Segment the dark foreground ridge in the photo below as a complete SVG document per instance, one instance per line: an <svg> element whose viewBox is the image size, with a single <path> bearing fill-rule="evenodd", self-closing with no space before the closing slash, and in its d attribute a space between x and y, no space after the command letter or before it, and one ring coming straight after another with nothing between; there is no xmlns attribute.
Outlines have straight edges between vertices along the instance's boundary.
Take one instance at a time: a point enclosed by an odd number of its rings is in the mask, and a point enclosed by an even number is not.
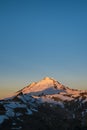
<svg viewBox="0 0 87 130"><path fill-rule="evenodd" d="M17 93L10 97L2 100L0 100L0 130L46 130L87 130L87 91L84 91L71 89L61 84L57 81L51 78L47 77L42 80L38 82L35 82L26 87L19 91Z"/></svg>

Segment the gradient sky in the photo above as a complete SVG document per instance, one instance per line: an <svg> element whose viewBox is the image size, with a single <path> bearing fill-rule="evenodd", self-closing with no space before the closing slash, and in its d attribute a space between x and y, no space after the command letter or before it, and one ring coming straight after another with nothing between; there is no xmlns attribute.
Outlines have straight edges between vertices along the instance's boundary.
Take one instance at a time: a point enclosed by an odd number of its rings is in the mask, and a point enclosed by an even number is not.
<svg viewBox="0 0 87 130"><path fill-rule="evenodd" d="M72 88L83 89L87 89L87 0L0 0L0 97L6 96L22 88L27 85L31 82L39 80L46 76L52 77L54 78L63 84Z"/></svg>

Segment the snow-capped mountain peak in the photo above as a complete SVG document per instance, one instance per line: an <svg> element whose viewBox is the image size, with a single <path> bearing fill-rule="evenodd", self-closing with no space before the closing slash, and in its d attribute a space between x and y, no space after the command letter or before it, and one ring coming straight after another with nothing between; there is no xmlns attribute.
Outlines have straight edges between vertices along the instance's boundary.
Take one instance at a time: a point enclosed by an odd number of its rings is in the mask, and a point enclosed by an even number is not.
<svg viewBox="0 0 87 130"><path fill-rule="evenodd" d="M38 127L41 122L41 119L45 121L47 120L47 122L46 124L52 124L50 123L54 122L51 127L55 124L55 120L53 119L57 119L59 120L56 120L56 125L59 121L60 123L60 118L57 117L61 117L62 124L61 125L67 121L68 125L70 120L73 122L75 119L75 121L79 119L80 119L81 124L87 124L86 121L87 123L87 91L83 91L79 90L71 89L63 85L57 81L52 78L46 77L45 78L41 80L38 82L34 82L19 91L17 91L17 93L11 97L1 100L0 101L0 128L6 130L18 129L22 130L26 129L26 124L29 124L28 128L31 129L32 128L31 123L33 124L37 124L36 121L36 120L40 119L40 122L38 123ZM33 123L34 119L35 121L35 123ZM8 125L6 127L6 124L10 124ZM32 130L35 130L36 126L35 128ZM59 124L58 127L56 128L59 128ZM80 129L83 130L83 129L84 128ZM36 117L37 114L37 119ZM52 121L49 123L48 122ZM47 129L49 128L48 126ZM55 114L55 118L54 116Z"/></svg>
<svg viewBox="0 0 87 130"><path fill-rule="evenodd" d="M86 96L84 97L87 98L87 90L86 92L84 91L79 90L71 89L63 85L54 79L52 78L46 77L41 80L40 81L31 83L31 84L19 91L19 95L21 93L23 94L27 94L31 96L37 96L43 99L43 98L46 99L45 96L50 98L52 99L53 97L58 98L61 100L66 101L66 100L70 101L75 99L76 98L81 97L82 95ZM33 97L36 98L37 98L37 97Z"/></svg>
<svg viewBox="0 0 87 130"><path fill-rule="evenodd" d="M52 94L57 93L61 90L63 89L63 85L61 84L57 81L52 78L46 77L44 78L38 82L35 82L31 84L23 89L22 88L22 93L26 94L24 93L30 93L36 95L37 95L42 93L46 95L47 94Z"/></svg>

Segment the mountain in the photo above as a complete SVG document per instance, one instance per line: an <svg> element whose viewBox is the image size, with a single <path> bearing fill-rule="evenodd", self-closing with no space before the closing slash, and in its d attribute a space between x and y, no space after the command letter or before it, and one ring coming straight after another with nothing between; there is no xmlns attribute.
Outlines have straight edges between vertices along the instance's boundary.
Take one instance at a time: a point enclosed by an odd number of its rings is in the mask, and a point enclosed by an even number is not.
<svg viewBox="0 0 87 130"><path fill-rule="evenodd" d="M69 88L63 85L57 81L52 78L46 77L38 82L34 82L29 85L18 91L12 96L11 97L0 100L0 129L3 130L17 130L15 129L24 130L30 130L28 129L35 130L54 130L52 129L59 130L87 130L87 90L78 90Z"/></svg>

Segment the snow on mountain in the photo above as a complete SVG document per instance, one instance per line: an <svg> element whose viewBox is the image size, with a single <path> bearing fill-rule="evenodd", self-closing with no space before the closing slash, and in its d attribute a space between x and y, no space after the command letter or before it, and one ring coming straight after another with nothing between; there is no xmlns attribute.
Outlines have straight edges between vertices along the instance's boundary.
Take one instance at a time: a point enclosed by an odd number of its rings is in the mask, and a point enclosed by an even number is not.
<svg viewBox="0 0 87 130"><path fill-rule="evenodd" d="M24 94L28 94L37 98L38 95L38 99L41 98L39 99L43 98L43 100L47 98L47 99L50 98L52 99L52 97L58 98L63 101L67 101L65 100L69 101L73 100L78 97L81 97L82 93L84 93L84 94L82 94L86 97L87 99L87 92L87 91L78 90L74 89L71 89L63 85L57 81L52 78L46 77L45 78L41 80L38 82L34 82L28 86L19 91L20 94L20 92ZM86 93L86 95L84 95L85 94Z"/></svg>
<svg viewBox="0 0 87 130"><path fill-rule="evenodd" d="M34 92L38 93L36 92L42 93L40 92L44 91L44 94L48 94L51 93L49 94L54 93L58 93L58 91L61 91L57 89L60 88L61 88L61 84L56 81L53 79L47 77L45 78L44 79L40 81L35 83L35 82L31 84L22 90L22 91L24 94L27 93L34 93L32 92L36 93ZM57 88L55 88L56 85Z"/></svg>
<svg viewBox="0 0 87 130"><path fill-rule="evenodd" d="M42 94L46 95L51 94L56 94L60 92L64 92L63 88L65 87L57 81L54 80L54 79L47 77L42 80L38 82L35 82L31 84L23 89L22 90L21 92L24 94L28 93L32 95L38 95Z"/></svg>
<svg viewBox="0 0 87 130"><path fill-rule="evenodd" d="M83 116L82 112L83 114L87 113L87 91L86 91L71 89L63 85L57 81L52 78L46 77L38 82L34 82L27 86L17 92L12 96L11 97L0 100L0 124L4 124L2 123L6 121L6 120L10 120L10 118L18 118L21 122L21 118L25 115L33 115L36 111L38 114L39 110L38 107L42 106L40 105L48 104L51 106L57 106L59 110L60 107L63 111L67 110L71 114L66 118L74 118L79 116L77 115ZM79 110L80 112L79 111L76 115L76 111ZM71 111L72 112L74 113L72 115ZM15 123L13 122L12 122L13 124ZM20 126L19 126L20 128L22 127ZM83 118L86 116L82 117Z"/></svg>

